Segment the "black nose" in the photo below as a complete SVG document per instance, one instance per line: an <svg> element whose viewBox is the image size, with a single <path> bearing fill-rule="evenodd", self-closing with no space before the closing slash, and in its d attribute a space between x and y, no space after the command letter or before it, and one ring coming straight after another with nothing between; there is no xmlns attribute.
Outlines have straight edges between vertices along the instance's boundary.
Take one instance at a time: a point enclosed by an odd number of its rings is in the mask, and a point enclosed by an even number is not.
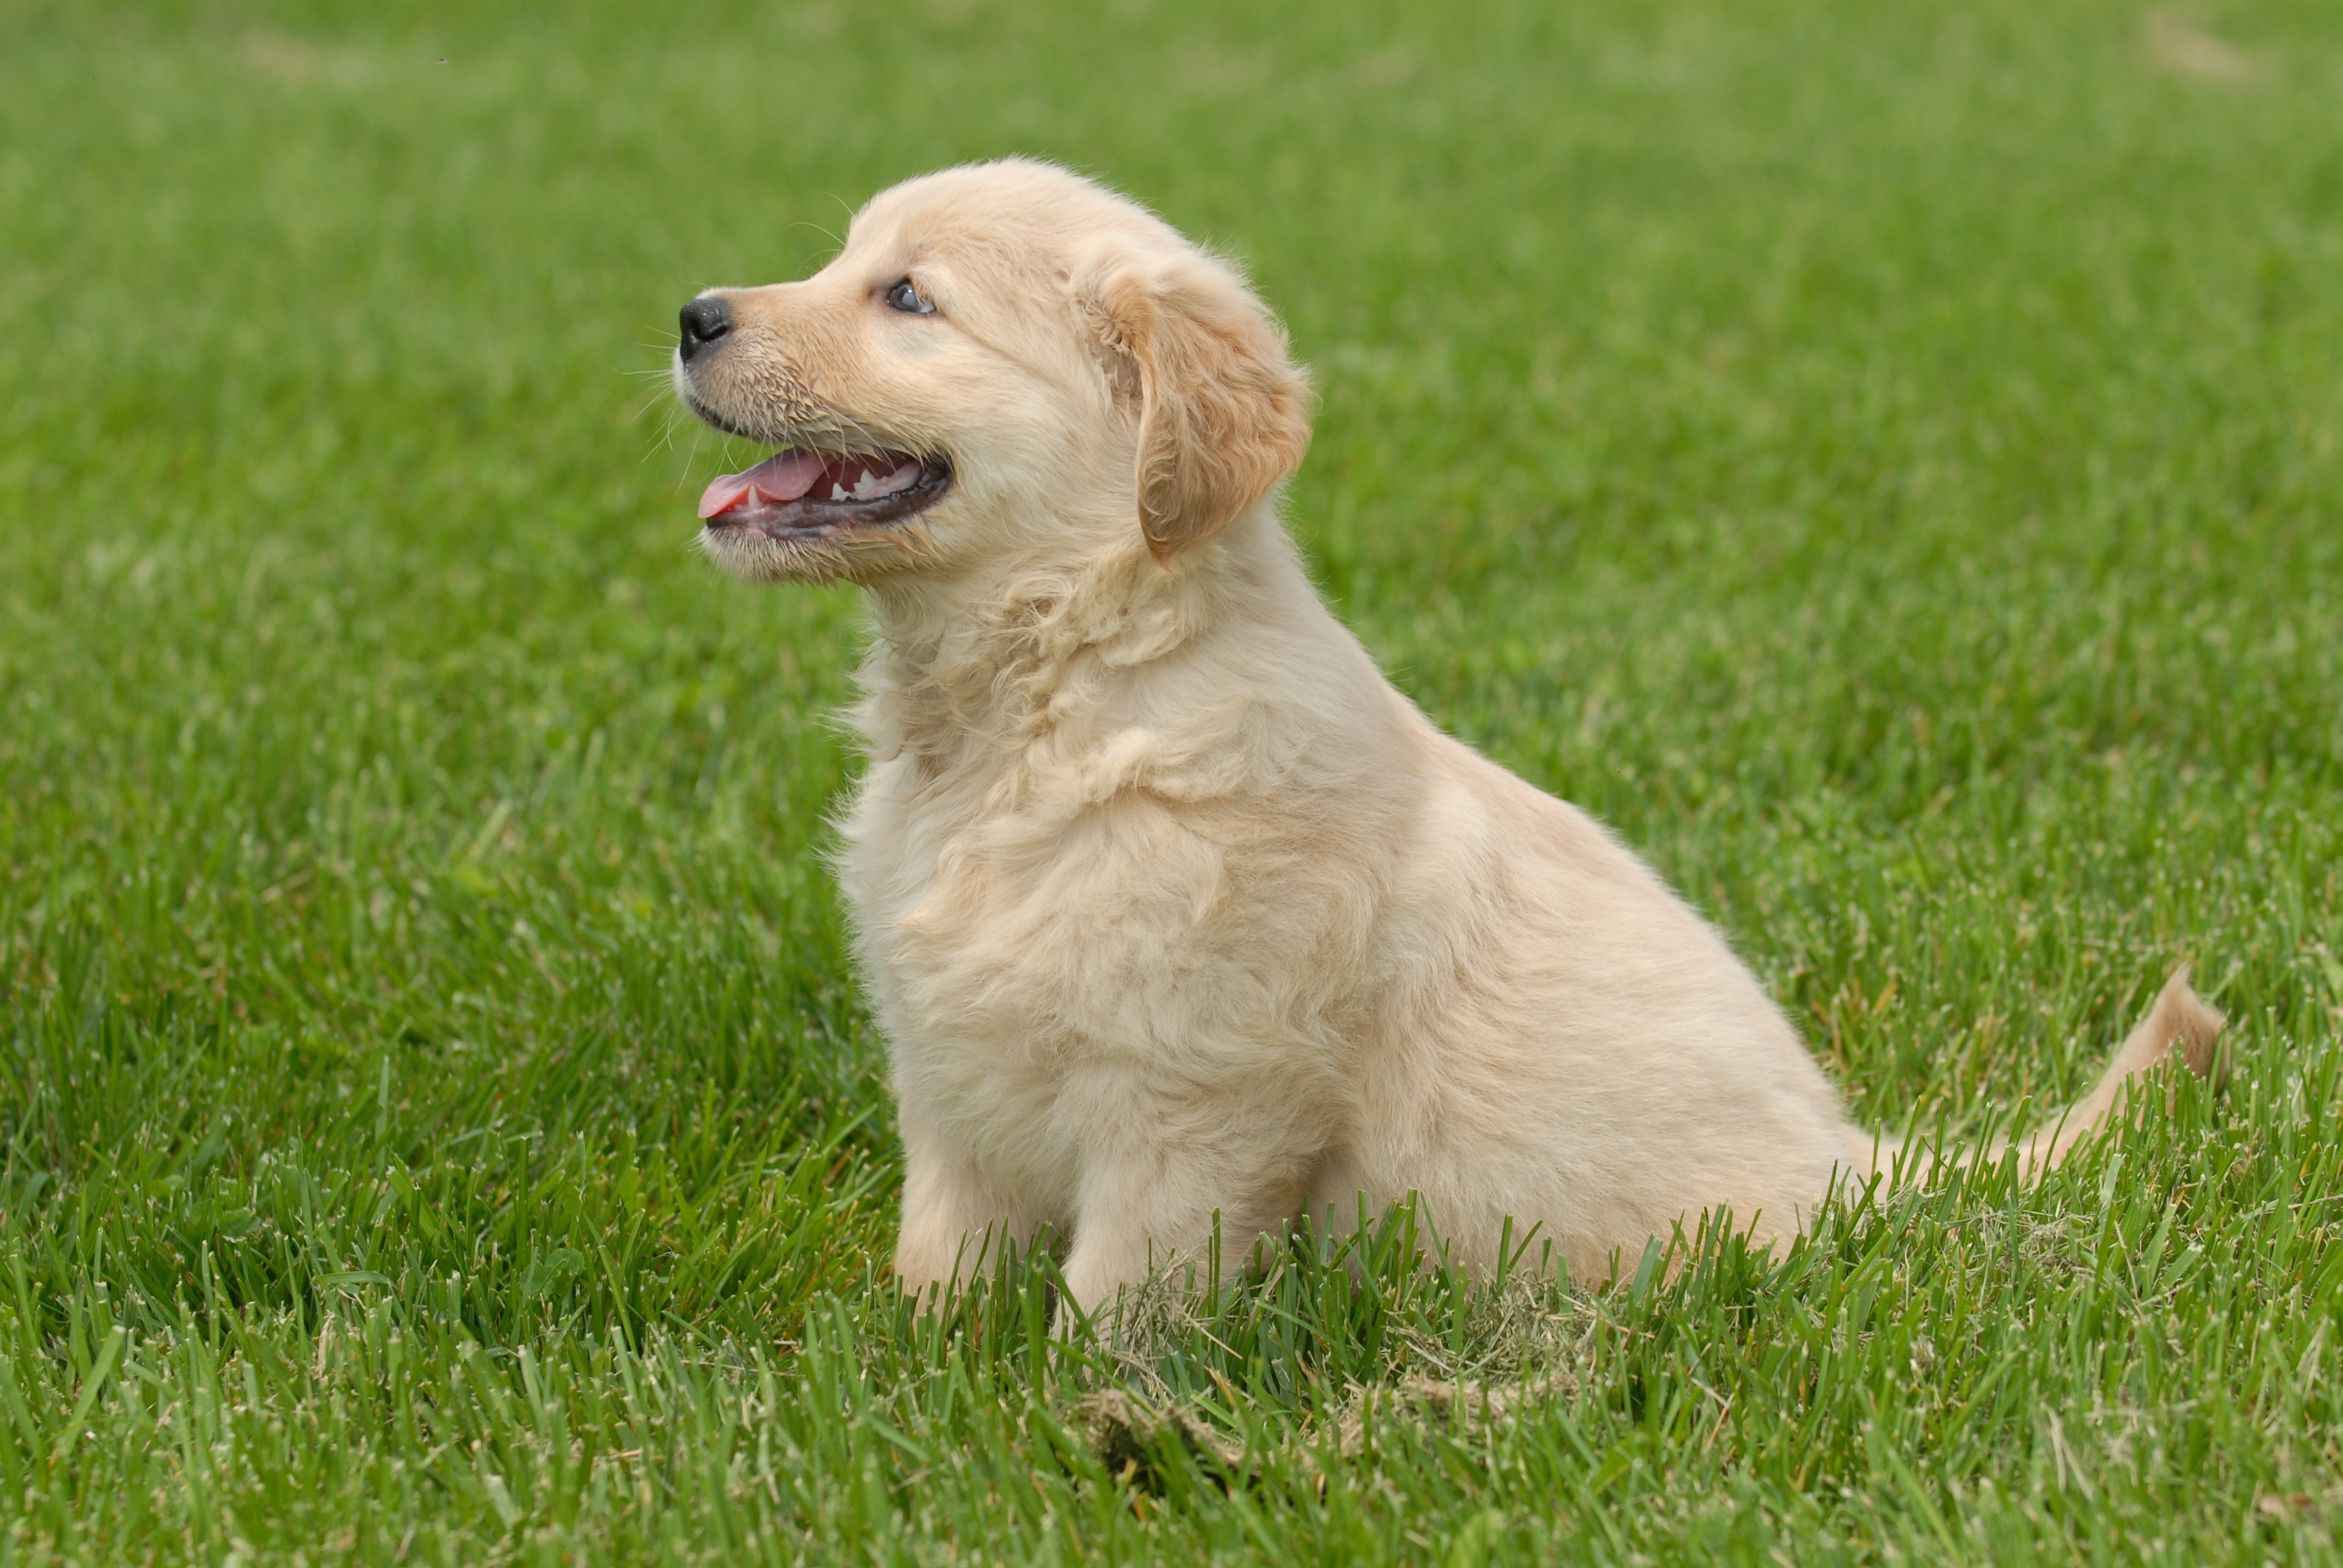
<svg viewBox="0 0 2343 1568"><path fill-rule="evenodd" d="M721 299L704 297L689 303L679 313L679 353L684 361L689 362L703 349L726 336L732 327L729 308Z"/></svg>

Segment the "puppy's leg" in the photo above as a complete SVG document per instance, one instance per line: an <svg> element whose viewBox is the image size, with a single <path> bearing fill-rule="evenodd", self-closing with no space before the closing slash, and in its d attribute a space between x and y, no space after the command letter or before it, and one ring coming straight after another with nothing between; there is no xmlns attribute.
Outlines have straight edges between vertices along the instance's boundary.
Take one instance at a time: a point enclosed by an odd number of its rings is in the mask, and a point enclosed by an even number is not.
<svg viewBox="0 0 2343 1568"><path fill-rule="evenodd" d="M2178 1051L2189 1070L2200 1077L2217 1077L2220 1063L2217 1040L2224 1016L2202 1000L2188 984L2188 970L2185 966L2172 975L2146 1018L2128 1037L2092 1092L2050 1124L2036 1131L2023 1141L2024 1163L2029 1171L2057 1165L2078 1141L2105 1124L2117 1112L2133 1080Z"/></svg>
<svg viewBox="0 0 2343 1568"><path fill-rule="evenodd" d="M938 1286L965 1284L999 1259L1004 1246L1012 1243L1021 1249L1030 1245L1038 1223L1035 1215L994 1181L942 1131L906 1102L901 1112L901 1134L906 1158L902 1221L894 1266L900 1287L931 1304Z"/></svg>
<svg viewBox="0 0 2343 1568"><path fill-rule="evenodd" d="M1221 1273L1226 1279L1243 1268L1259 1238L1276 1235L1299 1209L1300 1188L1285 1175L1283 1159L1264 1161L1240 1150L1198 1143L1182 1147L1166 1141L1096 1152L1086 1163L1064 1280L1072 1302L1087 1314L1112 1305L1122 1287L1141 1284L1151 1271L1179 1260L1203 1264L1218 1220Z"/></svg>

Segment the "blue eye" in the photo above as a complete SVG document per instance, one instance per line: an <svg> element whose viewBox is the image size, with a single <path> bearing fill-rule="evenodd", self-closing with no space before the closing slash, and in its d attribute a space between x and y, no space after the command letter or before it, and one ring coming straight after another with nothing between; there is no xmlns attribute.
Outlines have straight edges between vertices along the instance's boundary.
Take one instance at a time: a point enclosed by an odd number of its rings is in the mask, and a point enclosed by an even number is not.
<svg viewBox="0 0 2343 1568"><path fill-rule="evenodd" d="M905 277L893 284L884 295L885 302L890 308L906 314L923 315L934 313L935 306L922 296L911 279Z"/></svg>

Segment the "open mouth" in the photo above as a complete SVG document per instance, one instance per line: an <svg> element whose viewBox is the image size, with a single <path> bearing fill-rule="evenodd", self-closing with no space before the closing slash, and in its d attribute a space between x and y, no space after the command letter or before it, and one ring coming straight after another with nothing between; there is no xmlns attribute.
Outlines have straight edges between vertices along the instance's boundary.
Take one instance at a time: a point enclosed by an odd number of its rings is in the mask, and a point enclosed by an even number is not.
<svg viewBox="0 0 2343 1568"><path fill-rule="evenodd" d="M947 464L893 450L838 456L789 447L741 473L720 476L709 484L699 501L699 514L709 529L744 528L783 540L820 539L850 530L897 523L931 506L949 490L952 475Z"/></svg>

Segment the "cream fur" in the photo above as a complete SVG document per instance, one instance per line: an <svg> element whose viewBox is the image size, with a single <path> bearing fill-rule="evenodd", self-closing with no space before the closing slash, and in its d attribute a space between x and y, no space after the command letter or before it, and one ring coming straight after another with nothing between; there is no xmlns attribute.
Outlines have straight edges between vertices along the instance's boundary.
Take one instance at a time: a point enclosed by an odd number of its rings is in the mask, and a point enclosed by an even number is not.
<svg viewBox="0 0 2343 1568"><path fill-rule="evenodd" d="M992 1241L1058 1231L1071 1293L1089 1309L1220 1231L1229 1264L1306 1212L1346 1223L1411 1194L1452 1255L1473 1269L1493 1264L1505 1221L1551 1239L1575 1275L1599 1277L1674 1224L1724 1204L1761 1240L1795 1232L1839 1173L1872 1171L1876 1141L1854 1126L1791 1025L1720 937L1599 824L1444 736L1390 686L1309 585L1273 498L1307 447L1306 388L1273 322L1237 274L1130 202L1055 166L1016 161L953 169L885 191L857 216L843 254L806 282L719 293L735 315L731 337L676 372L679 391L704 417L771 443L859 452L881 446L950 461L953 490L911 520L807 542L708 533L710 553L743 577L861 583L877 628L855 714L870 762L845 819L841 869L863 980L890 1044L907 1163L898 1274L915 1290L970 1271ZM2089 1099L2022 1150L2047 1164L2116 1111L2127 1081L2183 1044L2190 1067L2207 1071L2218 1018L2177 976ZM880 297L907 275L939 308L930 317L895 314Z"/></svg>

